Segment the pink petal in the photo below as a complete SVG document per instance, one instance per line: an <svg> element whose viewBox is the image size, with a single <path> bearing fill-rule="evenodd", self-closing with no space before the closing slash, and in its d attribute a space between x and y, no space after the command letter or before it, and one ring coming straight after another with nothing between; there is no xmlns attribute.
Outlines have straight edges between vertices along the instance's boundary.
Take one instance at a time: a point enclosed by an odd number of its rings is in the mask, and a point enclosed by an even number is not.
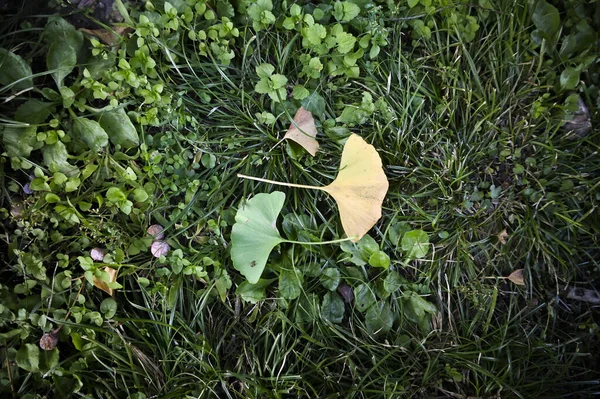
<svg viewBox="0 0 600 399"><path fill-rule="evenodd" d="M162 240L164 237L164 227L158 224L154 224L150 226L149 226L147 230L148 233L156 240Z"/></svg>
<svg viewBox="0 0 600 399"><path fill-rule="evenodd" d="M166 242L162 241L154 241L151 246L151 253L157 258L167 254L169 252L170 248L170 247Z"/></svg>
<svg viewBox="0 0 600 399"><path fill-rule="evenodd" d="M94 248L93 248L90 253L92 259L99 262L103 261L104 257L106 253L106 250L102 248L96 248L98 247Z"/></svg>

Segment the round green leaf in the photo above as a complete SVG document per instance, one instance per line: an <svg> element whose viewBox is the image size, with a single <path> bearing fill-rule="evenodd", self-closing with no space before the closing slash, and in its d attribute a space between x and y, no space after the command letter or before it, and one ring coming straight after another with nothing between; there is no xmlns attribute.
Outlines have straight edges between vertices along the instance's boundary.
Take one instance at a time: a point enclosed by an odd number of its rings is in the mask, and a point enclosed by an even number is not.
<svg viewBox="0 0 600 399"><path fill-rule="evenodd" d="M100 306L100 310L103 314L105 318L106 319L110 319L116 314L117 308L118 308L117 303L113 298L110 297L103 300Z"/></svg>
<svg viewBox="0 0 600 399"><path fill-rule="evenodd" d="M149 197L148 193L143 189L139 188L135 188L133 192L133 196L136 202L145 202Z"/></svg>
<svg viewBox="0 0 600 399"><path fill-rule="evenodd" d="M235 217L236 222L232 228L231 239L232 243L231 252L231 257L235 268L242 273L251 284L256 283L261 276L271 251L274 247L285 240L281 238L276 226L276 221L285 200L285 196L283 192L276 191L269 194L262 193L256 195L240 207Z"/></svg>
<svg viewBox="0 0 600 399"><path fill-rule="evenodd" d="M394 319L394 315L388 303L384 302L380 302L370 307L365 316L365 323L368 331L372 334L383 334L389 332L393 325Z"/></svg>
<svg viewBox="0 0 600 399"><path fill-rule="evenodd" d="M19 367L27 371L31 372L35 372L39 371L40 354L40 350L37 345L31 344L26 344L17 351L16 357L16 361Z"/></svg>
<svg viewBox="0 0 600 399"><path fill-rule="evenodd" d="M271 76L274 72L275 70L274 66L271 65L266 63L262 63L255 68L258 76L260 77L258 78L267 78Z"/></svg>
<svg viewBox="0 0 600 399"><path fill-rule="evenodd" d="M428 252L429 248L429 239L427 233L422 230L412 230L412 231L405 233L402 238L401 243L402 249L406 252L406 256L412 259L419 259L425 257Z"/></svg>
<svg viewBox="0 0 600 399"><path fill-rule="evenodd" d="M379 267L387 269L390 265L390 258L385 252L381 251L376 251L378 252L373 253L369 259L369 264L374 267Z"/></svg>
<svg viewBox="0 0 600 399"><path fill-rule="evenodd" d="M60 202L60 197L59 197L55 194L51 193L47 193L49 194L46 194L45 199L48 203L56 203Z"/></svg>
<svg viewBox="0 0 600 399"><path fill-rule="evenodd" d="M202 164L205 168L210 169L214 168L216 165L216 156L212 154L204 154L201 159Z"/></svg>
<svg viewBox="0 0 600 399"><path fill-rule="evenodd" d="M334 323L342 323L345 308L344 303L340 296L333 292L328 292L324 297L322 302L321 309L321 313L322 317Z"/></svg>
<svg viewBox="0 0 600 399"><path fill-rule="evenodd" d="M572 67L568 67L561 73L560 78L560 85L562 89L567 90L572 90L576 88L579 82L580 78L580 71Z"/></svg>
<svg viewBox="0 0 600 399"><path fill-rule="evenodd" d="M376 298L375 294L371 288L366 284L360 284L355 290L356 306L359 311L362 312L366 311L369 308L376 302Z"/></svg>
<svg viewBox="0 0 600 399"><path fill-rule="evenodd" d="M302 275L299 271L291 270L282 270L279 277L279 290L283 298L288 299L295 299L299 297L302 291L302 284L303 282Z"/></svg>
<svg viewBox="0 0 600 399"><path fill-rule="evenodd" d="M403 279L397 271L392 271L391 270L384 280L383 285L384 290L389 293L393 293L394 292L401 288L401 286L404 282Z"/></svg>
<svg viewBox="0 0 600 399"><path fill-rule="evenodd" d="M242 300L255 304L266 297L266 288L275 280L271 279L260 279L254 283L250 283L248 280L239 285L236 290L236 294L240 296Z"/></svg>
<svg viewBox="0 0 600 399"><path fill-rule="evenodd" d="M126 201L127 197L118 187L112 187L107 190L106 197L109 201L113 203L117 203L122 201Z"/></svg>
<svg viewBox="0 0 600 399"><path fill-rule="evenodd" d="M331 291L335 291L340 283L340 271L336 268L326 268L322 273L320 277L320 281L323 286Z"/></svg>

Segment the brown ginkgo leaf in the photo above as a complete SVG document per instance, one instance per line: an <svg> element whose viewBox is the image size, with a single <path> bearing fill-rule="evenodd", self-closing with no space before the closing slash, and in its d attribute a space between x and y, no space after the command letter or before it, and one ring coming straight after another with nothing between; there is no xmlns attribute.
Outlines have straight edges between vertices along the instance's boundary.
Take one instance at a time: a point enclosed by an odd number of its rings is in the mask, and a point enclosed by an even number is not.
<svg viewBox="0 0 600 399"><path fill-rule="evenodd" d="M523 273L523 269L518 269L514 271L506 278L509 280L513 283L517 285L521 285L521 286L525 285Z"/></svg>
<svg viewBox="0 0 600 399"><path fill-rule="evenodd" d="M250 179L284 186L322 190L328 193L335 199L339 209L343 228L347 236L354 242L359 241L375 224L381 216L381 207L389 186L387 178L383 170L381 160L375 148L356 134L351 134L344 146L338 175L332 183L323 187L280 182L238 174L238 177Z"/></svg>
<svg viewBox="0 0 600 399"><path fill-rule="evenodd" d="M82 28L78 29L81 31L97 37L101 41L108 45L115 45L119 41L121 36L127 31L127 27L120 26L116 26L111 29L94 29L96 30Z"/></svg>
<svg viewBox="0 0 600 399"><path fill-rule="evenodd" d="M293 121L283 139L289 139L299 144L309 153L314 157L319 147L319 144L315 138L317 134L317 130L312 113L301 107L300 107L294 117Z"/></svg>
<svg viewBox="0 0 600 399"><path fill-rule="evenodd" d="M114 294L114 290L108 286L108 283L94 276L93 278L94 286L102 290L111 296ZM118 270L112 268L108 266L104 268L104 272L108 273L109 277L109 283L113 283L116 282Z"/></svg>

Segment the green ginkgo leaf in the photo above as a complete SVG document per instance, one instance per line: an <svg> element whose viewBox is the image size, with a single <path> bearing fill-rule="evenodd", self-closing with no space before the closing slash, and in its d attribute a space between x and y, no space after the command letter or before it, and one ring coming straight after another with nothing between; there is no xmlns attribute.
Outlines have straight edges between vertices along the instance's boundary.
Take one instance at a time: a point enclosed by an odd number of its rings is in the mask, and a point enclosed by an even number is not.
<svg viewBox="0 0 600 399"><path fill-rule="evenodd" d="M304 245L315 245L332 244L350 240L347 238L329 241L309 242L288 240L281 237L276 225L277 218L282 209L286 194L276 191L269 194L262 193L256 195L241 206L236 214L231 236L231 257L235 268L247 279L249 284L255 284L259 281L268 260L269 254L275 246L281 243L286 243ZM296 293L289 291L284 297L290 296L290 300ZM282 285L286 286L287 282Z"/></svg>
<svg viewBox="0 0 600 399"><path fill-rule="evenodd" d="M239 208L235 217L236 222L232 229L231 239L232 243L231 256L234 267L245 276L249 283L253 284L257 283L261 276L267 262L270 253L275 246L285 241L280 235L276 225L276 221L285 200L285 193L276 191L269 194L262 193L254 196Z"/></svg>

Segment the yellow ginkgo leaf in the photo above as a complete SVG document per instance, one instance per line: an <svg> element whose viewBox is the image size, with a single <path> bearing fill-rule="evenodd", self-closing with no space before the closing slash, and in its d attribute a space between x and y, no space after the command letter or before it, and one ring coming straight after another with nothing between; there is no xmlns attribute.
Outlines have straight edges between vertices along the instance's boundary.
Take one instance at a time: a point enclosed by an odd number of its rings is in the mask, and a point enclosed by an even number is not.
<svg viewBox="0 0 600 399"><path fill-rule="evenodd" d="M389 186L387 178L382 168L382 162L375 148L359 136L354 134L349 137L344 147L338 175L332 183L322 189L330 194L336 201L338 205L343 228L348 237L353 237L353 241L358 241L370 230L381 217L381 207Z"/></svg>
<svg viewBox="0 0 600 399"><path fill-rule="evenodd" d="M317 134L317 130L312 113L301 107L298 110L284 138L285 139L289 139L299 144L309 153L314 157L319 147L319 144L315 138Z"/></svg>
<svg viewBox="0 0 600 399"><path fill-rule="evenodd" d="M114 293L114 290L108 286L108 283L94 276L93 278L94 286L102 290L107 293L112 297ZM118 270L114 269L110 267L105 267L104 272L108 273L109 277L109 282L112 283L116 282Z"/></svg>
<svg viewBox="0 0 600 399"><path fill-rule="evenodd" d="M343 149L339 172L337 177L330 185L322 187L280 182L238 174L238 177L284 186L321 190L330 194L336 201L340 212L340 216L345 233L352 241L357 242L372 228L381 216L381 207L389 186L388 182L382 167L382 162L375 148L366 142L358 135L352 134L348 139Z"/></svg>

